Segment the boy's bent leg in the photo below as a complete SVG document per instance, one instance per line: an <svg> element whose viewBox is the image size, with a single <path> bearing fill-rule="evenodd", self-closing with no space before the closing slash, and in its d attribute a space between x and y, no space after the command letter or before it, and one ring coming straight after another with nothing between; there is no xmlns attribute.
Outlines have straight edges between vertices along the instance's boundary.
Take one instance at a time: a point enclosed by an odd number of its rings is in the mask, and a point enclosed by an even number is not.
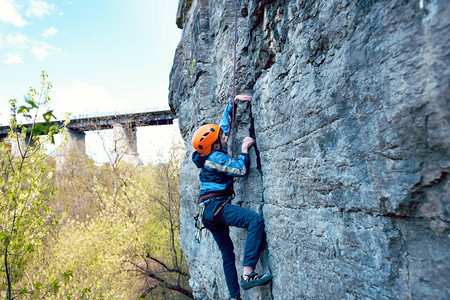
<svg viewBox="0 0 450 300"><path fill-rule="evenodd" d="M240 290L235 263L234 247L229 235L229 227L225 226L221 226L218 230L211 232L221 252L222 256L223 264L223 268L227 285L231 298L240 298Z"/></svg>
<svg viewBox="0 0 450 300"><path fill-rule="evenodd" d="M254 269L259 259L260 251L260 247L262 242L264 230L264 219L258 214L248 209L233 205L228 204L224 206L223 211L222 219L225 224L229 226L234 226L242 228L248 228L247 236L245 244L243 264L244 266L248 266Z"/></svg>

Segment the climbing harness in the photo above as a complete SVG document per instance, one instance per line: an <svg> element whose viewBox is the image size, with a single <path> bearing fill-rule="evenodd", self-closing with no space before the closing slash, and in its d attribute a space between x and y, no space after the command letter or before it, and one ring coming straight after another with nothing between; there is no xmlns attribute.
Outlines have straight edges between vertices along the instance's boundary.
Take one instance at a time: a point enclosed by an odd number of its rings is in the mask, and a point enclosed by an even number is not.
<svg viewBox="0 0 450 300"><path fill-rule="evenodd" d="M237 0L235 2L235 11L234 42L234 57L233 78L233 97L232 99L233 103L231 119L231 156L234 157L234 149L235 129L234 127L235 123L235 103L234 103L236 95L236 55L237 35Z"/></svg>
<svg viewBox="0 0 450 300"><path fill-rule="evenodd" d="M196 229L195 236L196 241L200 244L202 237L202 230L207 228L203 226L203 215L206 207L210 202L212 198L219 197L228 197L222 204L221 203L214 213L214 217L217 216L226 204L231 202L231 201L235 196L234 191L226 190L228 191L223 191L213 192L200 196L200 202L197 215L194 218L195 222L194 224ZM207 237L208 231L203 232L203 236Z"/></svg>
<svg viewBox="0 0 450 300"><path fill-rule="evenodd" d="M227 199L227 200L222 203L216 210L213 215L215 216L213 217L217 216L226 204L231 203L231 200L234 198L230 197L228 198Z"/></svg>
<svg viewBox="0 0 450 300"><path fill-rule="evenodd" d="M208 199L218 197L230 197L234 198L235 195L233 190L223 190L225 191L220 191L208 193L200 196L200 201L202 201L202 202Z"/></svg>

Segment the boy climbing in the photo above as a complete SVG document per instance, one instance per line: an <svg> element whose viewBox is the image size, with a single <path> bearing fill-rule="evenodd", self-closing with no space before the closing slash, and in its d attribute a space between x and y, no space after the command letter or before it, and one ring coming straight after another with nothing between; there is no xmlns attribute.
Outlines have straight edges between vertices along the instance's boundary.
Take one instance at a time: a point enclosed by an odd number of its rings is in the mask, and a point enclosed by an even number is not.
<svg viewBox="0 0 450 300"><path fill-rule="evenodd" d="M235 264L234 246L229 234L229 226L233 226L248 229L244 252L243 265L243 274L241 278L241 287L246 290L258 285L263 285L269 283L273 276L269 274L260 275L253 271L259 259L264 230L264 221L260 215L248 209L233 205L230 202L234 195L233 188L233 177L247 177L250 164L248 150L255 143L254 139L247 137L242 140L241 153L236 161L227 154L228 133L230 129L230 119L233 107L237 101L251 101L251 96L237 95L233 103L229 103L226 107L220 122L219 126L211 124L201 126L193 135L192 144L196 150L193 154L192 159L196 166L201 169L199 176L201 182L200 199L204 206L202 221L203 225L211 232L222 254L223 266L227 285L231 299L240 299L240 291Z"/></svg>

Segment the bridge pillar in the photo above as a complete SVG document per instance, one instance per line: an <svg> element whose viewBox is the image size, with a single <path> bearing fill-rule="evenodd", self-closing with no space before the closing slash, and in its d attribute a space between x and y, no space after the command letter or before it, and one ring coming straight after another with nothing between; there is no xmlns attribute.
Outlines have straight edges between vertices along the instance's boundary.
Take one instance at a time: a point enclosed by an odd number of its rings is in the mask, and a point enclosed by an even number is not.
<svg viewBox="0 0 450 300"><path fill-rule="evenodd" d="M114 142L113 149L113 154L116 162L123 161L135 165L140 164L141 162L138 155L137 148L137 138L136 136L137 130L135 125L129 124L114 123L113 128L113 138Z"/></svg>
<svg viewBox="0 0 450 300"><path fill-rule="evenodd" d="M67 142L61 149L57 151L55 156L56 162L56 171L60 170L62 166L65 162L71 155L84 156L85 154L85 133L76 131L66 128L69 135Z"/></svg>
<svg viewBox="0 0 450 300"><path fill-rule="evenodd" d="M27 134L24 139L23 136L19 136L19 138L14 137L10 142L11 144L11 155L14 157L19 157L24 154L25 149L29 146L33 146L34 142L33 138L32 138L31 134Z"/></svg>
<svg viewBox="0 0 450 300"><path fill-rule="evenodd" d="M26 142L23 138L19 138L19 140L18 140L14 138L14 139L10 141L11 145L11 156L14 157L19 157L22 150L22 152L23 152L26 146Z"/></svg>

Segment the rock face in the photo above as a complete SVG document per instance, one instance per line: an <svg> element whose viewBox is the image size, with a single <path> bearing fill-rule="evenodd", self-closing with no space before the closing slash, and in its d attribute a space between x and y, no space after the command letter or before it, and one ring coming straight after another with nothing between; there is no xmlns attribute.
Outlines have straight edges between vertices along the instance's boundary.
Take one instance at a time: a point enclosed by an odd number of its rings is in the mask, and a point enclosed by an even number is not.
<svg viewBox="0 0 450 300"><path fill-rule="evenodd" d="M272 285L241 292L243 299L450 299L450 195L449 191L450 149L449 111L450 87L450 2L446 0L403 1L273 0L238 0L236 83L236 92L253 95L251 106L240 104L237 114L235 152L239 149L242 138L250 134L255 134L258 151L251 150L252 169L248 178L235 183L236 203L261 213L266 221L266 242L257 271L270 270L274 276ZM218 123L224 107L233 96L234 1L214 0L180 0L176 23L184 31L174 59L170 82L170 105L179 117L179 125L188 150L181 172L182 218L181 242L190 268L192 286L197 299L224 299L228 297L219 251L211 236L198 244L194 239L193 217L196 213L199 193L198 170L190 159L193 150L189 142L195 129L205 122ZM240 228L230 231L235 242L236 264L240 273L246 233Z"/></svg>

